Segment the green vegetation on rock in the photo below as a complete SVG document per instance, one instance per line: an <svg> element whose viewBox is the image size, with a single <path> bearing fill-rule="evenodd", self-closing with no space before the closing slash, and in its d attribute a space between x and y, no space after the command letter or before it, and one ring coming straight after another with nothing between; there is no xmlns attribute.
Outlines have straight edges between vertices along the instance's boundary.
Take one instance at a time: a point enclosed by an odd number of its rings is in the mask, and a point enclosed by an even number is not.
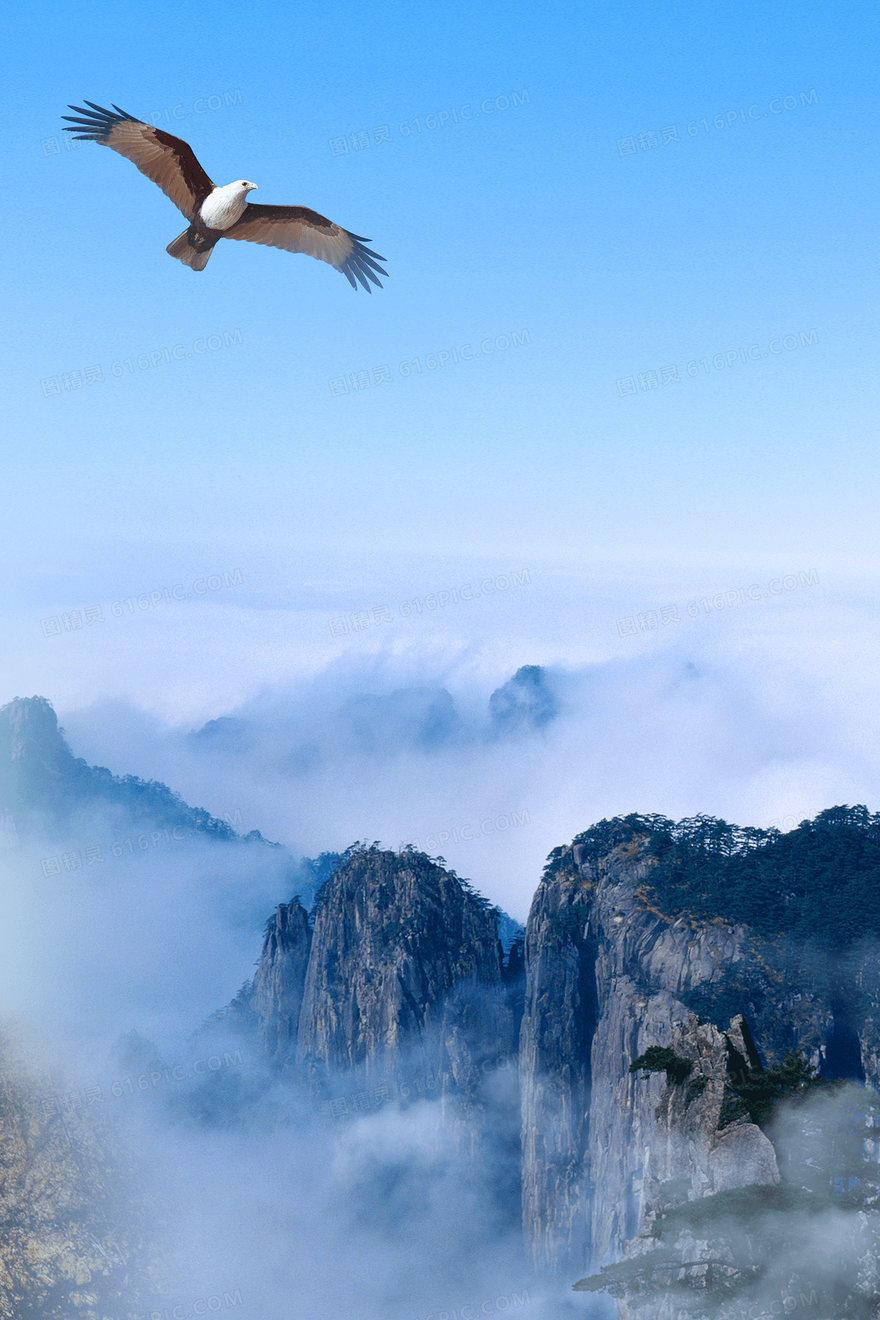
<svg viewBox="0 0 880 1320"><path fill-rule="evenodd" d="M630 1074L642 1070L646 1073L664 1071L669 1085L676 1085L683 1083L690 1075L694 1066L692 1061L678 1056L668 1047L652 1046L630 1064Z"/></svg>
<svg viewBox="0 0 880 1320"><path fill-rule="evenodd" d="M723 820L703 815L675 822L659 815L631 815L601 821L573 841L583 866L598 866L614 849L639 840L642 856L652 862L645 884L658 908L673 919L683 915L702 920L717 918L747 925L762 935L786 934L808 941L821 940L839 948L866 936L880 936L880 813L871 814L865 806L837 806L828 809L789 832L732 825ZM546 878L558 873L571 850L554 849L544 873Z"/></svg>

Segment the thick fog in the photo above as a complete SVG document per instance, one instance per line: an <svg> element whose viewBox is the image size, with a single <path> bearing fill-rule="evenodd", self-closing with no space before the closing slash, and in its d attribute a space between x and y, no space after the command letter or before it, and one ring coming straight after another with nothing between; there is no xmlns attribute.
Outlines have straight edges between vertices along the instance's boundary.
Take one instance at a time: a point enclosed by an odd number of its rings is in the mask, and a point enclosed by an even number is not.
<svg viewBox="0 0 880 1320"><path fill-rule="evenodd" d="M829 615L826 643L803 645L796 613L783 621L767 613L732 631L726 618L689 620L690 629L651 648L590 664L542 663L544 656L525 653L509 668L471 646L427 659L418 647L345 655L308 678L276 684L234 707L215 703L211 720L167 722L121 699L58 712L77 754L114 771L159 779L244 833L254 828L300 855L341 850L355 839L377 840L394 849L407 842L445 859L520 921L524 921L547 853L604 816L656 811L675 819L704 812L749 825L787 829L834 803L876 803L880 774L880 715L858 647L846 658L833 637L836 616ZM539 663L541 674L515 681L514 674Z"/></svg>
<svg viewBox="0 0 880 1320"><path fill-rule="evenodd" d="M511 1059L500 1058L487 1070L482 1092L492 1138L475 1157L461 1124L416 1055L402 1061L399 1085L365 1092L363 1078L341 1072L319 1096L278 1077L229 1017L216 1017L255 969L265 918L280 898L289 898L290 859L264 845L167 837L115 812L85 810L46 838L4 838L0 955L6 971L0 1014L18 1038L34 1085L69 1122L98 1120L136 1170L123 1179L123 1199L144 1210L150 1227L143 1258L149 1261L150 1309L141 1312L164 1320L228 1310L240 1320L324 1316L331 1320L422 1320L429 1316L469 1317L511 1310L536 1317L583 1312L569 1297L571 1279L551 1289L531 1278L509 1198L511 1167L501 1147L518 1139L517 1091ZM73 870L46 876L44 862L100 846L104 856ZM130 850L112 847L131 837Z"/></svg>

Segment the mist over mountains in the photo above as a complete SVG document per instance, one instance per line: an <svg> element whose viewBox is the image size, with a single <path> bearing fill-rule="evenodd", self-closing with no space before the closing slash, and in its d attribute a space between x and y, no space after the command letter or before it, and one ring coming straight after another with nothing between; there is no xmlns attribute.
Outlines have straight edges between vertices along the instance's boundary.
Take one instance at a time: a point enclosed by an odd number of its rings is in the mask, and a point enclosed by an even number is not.
<svg viewBox="0 0 880 1320"><path fill-rule="evenodd" d="M736 1301L762 1316L777 1298L815 1298L803 1311L817 1320L851 1294L869 1309L880 1297L874 1276L877 1139L866 1127L858 1154L842 1152L826 1134L866 1117L865 1085L880 1085L880 980L873 892L880 861L880 820L862 808L829 808L787 834L700 816L675 822L659 814L605 819L552 850L524 931L440 858L411 843L390 849L368 838L307 859L187 802L167 785L90 766L68 748L47 699L17 699L0 710L0 780L4 818L3 956L8 972L3 1012L20 1021L32 1069L62 1123L68 1108L83 1116L69 1140L93 1145L91 1110L107 1119L115 1144L139 1151L139 1188L155 1240L119 1235L117 1264L105 1275L92 1254L76 1279L67 1261L76 1226L59 1227L42 1283L18 1264L21 1287L70 1309L110 1320L127 1287L134 1309L235 1308L246 1319L296 1313L411 1320L525 1310L539 1320L586 1313L571 1284L588 1273L588 1316L610 1313L609 1283L625 1317L658 1278L667 1300L648 1300L643 1320L682 1320L691 1301ZM527 666L493 694L480 722L457 720L452 700L418 688L343 704L336 728L377 763L409 752L380 734L386 722L425 747L471 744L511 751L551 730L565 704L539 669ZM804 1123L773 1108L792 1051L802 1061L788 1092L807 1097L809 1077L847 1079L851 1088L810 1108L814 1147L803 1153ZM187 734L190 745L224 741L233 760L266 726L242 715ZM784 1246L740 1241L740 1212L759 1197L770 1243L786 1225ZM685 1206L710 1215L699 1234L683 1232ZM24 1262L43 1231L33 1224L19 1251ZM277 750L290 747L290 727L278 731Z"/></svg>
<svg viewBox="0 0 880 1320"><path fill-rule="evenodd" d="M691 638L669 639L664 652L581 665L514 665L506 672L468 648L427 655L400 648L341 656L309 677L281 679L232 708L214 699L204 720L169 724L122 698L64 711L62 721L78 754L115 772L163 782L245 835L255 828L299 856L342 851L354 839L378 839L394 850L410 842L431 855L441 855L517 919L524 922L544 857L562 839L572 838L589 821L629 813L635 804L675 819L702 813L789 829L832 802L864 801L876 779L872 739L856 728L855 706L816 664L772 653L758 657L747 637L733 648L706 623ZM792 682L802 698L791 702Z"/></svg>

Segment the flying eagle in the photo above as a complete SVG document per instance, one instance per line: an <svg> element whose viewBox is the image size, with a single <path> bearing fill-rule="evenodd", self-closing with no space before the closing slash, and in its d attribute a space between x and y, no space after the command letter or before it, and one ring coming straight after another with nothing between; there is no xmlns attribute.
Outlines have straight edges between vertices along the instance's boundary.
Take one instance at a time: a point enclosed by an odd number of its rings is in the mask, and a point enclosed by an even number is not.
<svg viewBox="0 0 880 1320"><path fill-rule="evenodd" d="M314 211L301 206L277 206L247 203L247 194L259 185L242 179L219 188L211 181L186 142L131 116L115 105L111 111L86 101L90 109L69 105L78 115L61 117L77 127L63 129L80 139L99 142L131 160L141 172L158 185L186 217L190 226L167 247L167 252L194 270L204 270L214 245L222 238L252 241L323 260L345 275L356 291L358 280L369 294L371 283L383 287L373 271L388 276L378 262L386 260L363 245L369 241L349 232Z"/></svg>

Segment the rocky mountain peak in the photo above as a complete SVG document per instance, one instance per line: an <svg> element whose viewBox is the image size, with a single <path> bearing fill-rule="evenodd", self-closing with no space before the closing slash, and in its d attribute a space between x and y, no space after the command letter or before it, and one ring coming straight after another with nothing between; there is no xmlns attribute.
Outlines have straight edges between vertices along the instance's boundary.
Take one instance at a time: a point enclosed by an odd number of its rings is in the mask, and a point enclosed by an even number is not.
<svg viewBox="0 0 880 1320"><path fill-rule="evenodd" d="M489 704L490 717L496 734L505 734L517 731L540 728L549 723L557 713L557 703L548 685L546 672L541 666L527 665L519 668L510 680L491 694Z"/></svg>
<svg viewBox="0 0 880 1320"><path fill-rule="evenodd" d="M184 830L214 839L237 840L239 836L227 822L213 817L202 808L192 808L163 783L143 780L134 775L116 776L104 767L88 765L84 759L74 757L65 740L52 705L44 696L17 698L0 709L0 809L5 807L14 821L31 820L57 825L75 812L94 806L115 810L120 817L136 818L142 828L147 822L168 827L181 826ZM266 843L256 830L248 836L251 843Z"/></svg>
<svg viewBox="0 0 880 1320"><path fill-rule="evenodd" d="M63 789L63 781L74 771L75 761L59 729L55 710L45 697L35 696L30 698L17 698L0 708L0 798L11 811L30 806L49 806L56 802Z"/></svg>
<svg viewBox="0 0 880 1320"><path fill-rule="evenodd" d="M317 898L312 949L305 982L296 1058L312 1079L327 1078L337 1067L358 1068L375 1077L404 1069L413 1054L448 1087L464 1086L482 1056L512 1046L512 1023L503 982L503 962L494 909L460 879L423 854L411 850L398 853L371 848L355 852L323 887Z"/></svg>
<svg viewBox="0 0 880 1320"><path fill-rule="evenodd" d="M522 996L521 951L515 946L505 966L495 909L467 883L432 859L410 848L399 853L359 844L349 851L315 896L312 930L303 907L297 902L281 904L269 922L248 1003L262 1042L275 1066L309 1090L316 1101L329 1100L337 1089L379 1088L397 1100L431 1094L479 1128L484 1083L501 1068L515 1078L517 1032ZM508 1106L507 1125L517 1122L518 1094L514 1080Z"/></svg>

